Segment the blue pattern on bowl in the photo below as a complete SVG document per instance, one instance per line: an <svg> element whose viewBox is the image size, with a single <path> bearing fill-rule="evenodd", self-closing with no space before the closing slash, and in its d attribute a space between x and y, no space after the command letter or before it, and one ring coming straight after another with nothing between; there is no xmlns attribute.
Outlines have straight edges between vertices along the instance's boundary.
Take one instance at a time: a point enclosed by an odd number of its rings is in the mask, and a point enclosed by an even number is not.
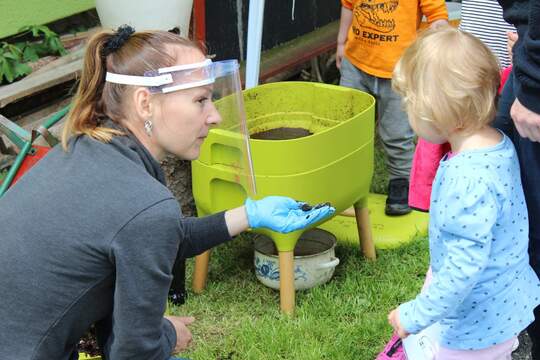
<svg viewBox="0 0 540 360"><path fill-rule="evenodd" d="M274 262L270 261L264 261L257 258L255 261L255 270L257 275L261 277L270 279L271 280L278 281L280 277L279 269ZM298 266L297 265L294 272L295 274L295 281L302 280L307 282L307 273Z"/></svg>

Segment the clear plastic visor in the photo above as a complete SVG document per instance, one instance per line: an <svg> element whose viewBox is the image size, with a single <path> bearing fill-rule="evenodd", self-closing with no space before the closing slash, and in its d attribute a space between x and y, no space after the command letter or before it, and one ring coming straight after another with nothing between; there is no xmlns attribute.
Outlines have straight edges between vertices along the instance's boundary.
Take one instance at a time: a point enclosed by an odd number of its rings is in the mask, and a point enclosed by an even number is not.
<svg viewBox="0 0 540 360"><path fill-rule="evenodd" d="M219 124L213 125L207 138L201 149L200 161L207 162L210 158L212 164L224 166L230 172L234 174L233 178L246 190L248 196L254 196L256 192L255 180L252 163L243 97L240 79L239 66L237 60L227 60L215 62L208 59L199 63L180 65L148 71L142 76L137 76L107 73L106 81L116 83L146 87L154 94L164 94L202 86L209 86L212 90L212 100L222 120ZM211 146L217 143L226 143L226 146ZM216 154L212 153L218 151L231 153Z"/></svg>

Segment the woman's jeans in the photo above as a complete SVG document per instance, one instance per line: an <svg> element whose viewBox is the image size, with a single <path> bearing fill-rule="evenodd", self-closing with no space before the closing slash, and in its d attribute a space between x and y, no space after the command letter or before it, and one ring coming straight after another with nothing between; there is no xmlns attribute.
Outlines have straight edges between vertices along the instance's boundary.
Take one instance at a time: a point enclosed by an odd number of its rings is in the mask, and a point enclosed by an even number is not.
<svg viewBox="0 0 540 360"><path fill-rule="evenodd" d="M515 81L513 72L508 79L499 100L498 111L494 124L494 126L505 132L513 142L516 148L520 164L521 172L521 177L529 215L529 248L530 264L540 278L540 143L531 141L520 136L515 127L513 121L510 116L510 110L515 98L514 91ZM540 306L535 309L535 320L527 329L532 341L532 360L540 360ZM538 101L540 101L540 94L538 94Z"/></svg>

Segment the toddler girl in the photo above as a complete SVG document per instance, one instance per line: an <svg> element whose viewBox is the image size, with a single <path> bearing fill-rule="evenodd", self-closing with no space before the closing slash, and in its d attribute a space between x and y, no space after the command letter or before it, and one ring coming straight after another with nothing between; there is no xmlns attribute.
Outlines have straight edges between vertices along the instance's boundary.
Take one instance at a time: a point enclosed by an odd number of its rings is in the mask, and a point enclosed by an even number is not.
<svg viewBox="0 0 540 360"><path fill-rule="evenodd" d="M473 36L450 27L425 32L406 51L394 71L393 86L403 97L411 126L418 136L437 144L448 142L452 150L441 160L433 185L430 208L430 222L429 231L431 276L427 278L424 290L414 299L401 305L389 314L389 321L399 336L403 337L416 333L437 322L440 328L438 360L459 359L511 359L512 346L518 333L534 320L533 310L540 302L540 282L529 264L528 253L528 217L521 183L519 165L512 142L504 135L490 126L496 112L496 95L500 80L499 69L496 58L482 42Z"/></svg>

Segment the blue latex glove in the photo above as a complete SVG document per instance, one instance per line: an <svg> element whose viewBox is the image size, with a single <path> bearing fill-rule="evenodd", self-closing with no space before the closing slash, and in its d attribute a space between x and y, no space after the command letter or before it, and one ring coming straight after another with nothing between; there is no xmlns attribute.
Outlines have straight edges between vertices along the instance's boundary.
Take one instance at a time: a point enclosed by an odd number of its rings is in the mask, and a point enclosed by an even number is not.
<svg viewBox="0 0 540 360"><path fill-rule="evenodd" d="M307 211L300 209L306 203L298 202L288 197L278 196L269 196L259 200L253 200L249 198L245 201L246 212L248 218L249 226L254 229L259 228L267 228L274 231L282 233L287 233L307 227L333 214L335 210L333 207L325 205L317 209L313 208Z"/></svg>

